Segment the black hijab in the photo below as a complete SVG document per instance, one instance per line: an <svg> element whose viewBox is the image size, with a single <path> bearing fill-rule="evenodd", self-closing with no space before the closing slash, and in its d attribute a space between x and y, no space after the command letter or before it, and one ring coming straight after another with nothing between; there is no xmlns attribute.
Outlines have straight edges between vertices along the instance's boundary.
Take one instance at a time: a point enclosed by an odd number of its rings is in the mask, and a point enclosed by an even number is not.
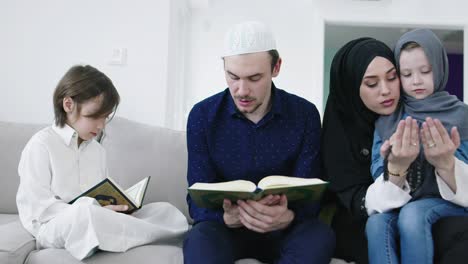
<svg viewBox="0 0 468 264"><path fill-rule="evenodd" d="M330 91L326 106L323 122L322 139L322 156L325 176L330 182L330 189L336 192L345 206L353 212L353 207L360 202L355 200L364 197L368 187L373 181L370 173L371 151L373 139L374 123L378 115L367 108L360 97L360 85L368 66L375 57L379 56L387 59L395 65L393 53L388 46L377 40L370 38L360 38L349 42L338 51L332 62L330 73ZM359 189L351 192L345 190L354 188L359 185Z"/></svg>

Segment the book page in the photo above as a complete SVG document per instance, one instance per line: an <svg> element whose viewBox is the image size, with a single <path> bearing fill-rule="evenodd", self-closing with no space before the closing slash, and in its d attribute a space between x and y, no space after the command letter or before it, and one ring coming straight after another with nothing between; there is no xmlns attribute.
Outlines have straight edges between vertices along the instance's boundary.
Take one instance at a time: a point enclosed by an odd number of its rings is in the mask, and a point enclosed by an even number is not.
<svg viewBox="0 0 468 264"><path fill-rule="evenodd" d="M139 207L141 206L142 200L144 196L149 179L149 177L147 177L142 180L129 188L125 191L126 195L134 201L136 206Z"/></svg>
<svg viewBox="0 0 468 264"><path fill-rule="evenodd" d="M136 207L135 204L115 182L115 181L108 177L95 185L68 203L70 204L74 203L78 199L85 196L93 198L97 200L101 206L114 205L129 205L129 211L133 211Z"/></svg>
<svg viewBox="0 0 468 264"><path fill-rule="evenodd" d="M268 189L288 187L297 186L302 186L320 184L326 183L322 180L317 178L306 178L290 177L286 176L272 175L274 176L269 176L264 178L259 182L258 187L263 190Z"/></svg>
<svg viewBox="0 0 468 264"><path fill-rule="evenodd" d="M189 189L203 190L224 191L229 191L250 192L254 192L256 189L256 185L253 183L249 181L243 180L238 180L234 181L225 182L217 183L196 183L192 185Z"/></svg>

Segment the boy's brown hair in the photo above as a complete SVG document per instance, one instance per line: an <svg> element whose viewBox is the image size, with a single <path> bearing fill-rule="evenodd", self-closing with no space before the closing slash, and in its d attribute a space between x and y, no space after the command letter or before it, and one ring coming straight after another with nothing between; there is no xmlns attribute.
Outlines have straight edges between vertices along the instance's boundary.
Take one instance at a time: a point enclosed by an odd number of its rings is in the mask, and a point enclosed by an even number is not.
<svg viewBox="0 0 468 264"><path fill-rule="evenodd" d="M63 99L67 97L71 97L77 106L78 113L80 113L82 104L89 100L102 95L103 99L100 107L96 112L86 116L93 118L98 118L115 112L120 102L120 97L111 80L103 73L91 66L87 65L85 66L77 65L70 68L58 83L53 96L53 100L55 119L55 124L60 127L64 126L67 120L67 114L63 108Z"/></svg>

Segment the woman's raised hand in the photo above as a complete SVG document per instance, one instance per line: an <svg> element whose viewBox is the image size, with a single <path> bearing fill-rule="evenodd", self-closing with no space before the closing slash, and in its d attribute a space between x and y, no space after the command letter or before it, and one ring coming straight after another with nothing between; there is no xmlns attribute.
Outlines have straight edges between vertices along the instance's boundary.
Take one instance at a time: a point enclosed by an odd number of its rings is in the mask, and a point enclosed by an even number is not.
<svg viewBox="0 0 468 264"><path fill-rule="evenodd" d="M455 179L454 178L454 169L455 161L454 154L460 143L460 136L456 127L452 127L450 136L445 128L439 120L428 117L422 125L421 133L422 145L423 143L425 157L428 162L433 165L438 173L451 188L456 191Z"/></svg>
<svg viewBox="0 0 468 264"><path fill-rule="evenodd" d="M420 150L419 145L419 128L416 120L408 116L406 119L399 122L396 132L389 138L391 139L385 141L381 148L381 155L387 156L388 162L388 169L389 173L394 174L404 175L413 161L415 160L418 155Z"/></svg>

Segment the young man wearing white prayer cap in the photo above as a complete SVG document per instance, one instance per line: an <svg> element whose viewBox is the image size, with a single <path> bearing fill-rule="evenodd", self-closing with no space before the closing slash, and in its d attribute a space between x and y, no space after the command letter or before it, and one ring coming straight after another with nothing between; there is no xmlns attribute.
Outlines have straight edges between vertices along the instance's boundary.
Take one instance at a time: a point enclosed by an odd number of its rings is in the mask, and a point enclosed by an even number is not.
<svg viewBox="0 0 468 264"><path fill-rule="evenodd" d="M197 182L211 183L238 180L247 180L257 183L264 177L271 175L285 175L295 177L311 178L319 176L319 140L321 127L319 113L314 105L306 100L275 87L272 79L279 74L282 62L277 51L274 36L267 26L259 22L244 22L233 27L226 33L224 52L222 56L228 88L196 104L190 112L187 127L188 165L188 173L187 177L189 186ZM191 216L195 222L184 243L184 263L234 263L237 259L252 258L269 263L329 263L335 244L334 234L330 228L317 220L318 203L289 203L285 195L269 195L258 201L248 200L241 200L234 202L225 199L223 207L215 210L198 207L188 194L187 199Z"/></svg>

